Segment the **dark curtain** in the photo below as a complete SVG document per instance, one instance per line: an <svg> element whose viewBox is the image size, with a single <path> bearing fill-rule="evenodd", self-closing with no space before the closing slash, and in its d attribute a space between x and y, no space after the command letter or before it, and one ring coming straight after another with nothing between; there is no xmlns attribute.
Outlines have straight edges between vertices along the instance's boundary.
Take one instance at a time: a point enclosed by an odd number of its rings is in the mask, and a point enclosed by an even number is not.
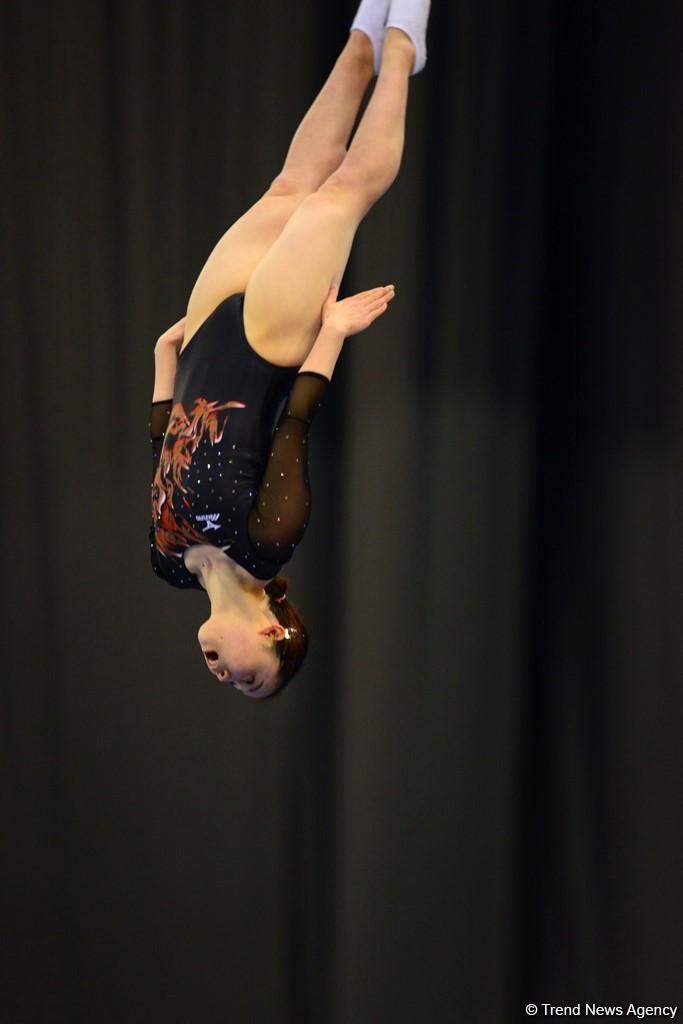
<svg viewBox="0 0 683 1024"><path fill-rule="evenodd" d="M0 8L3 501L2 1018L9 1023L373 1024L525 1021L527 1003L573 1005L679 1004L683 1000L681 535L683 519L682 170L683 30L681 4L552 0L434 0L426 71L411 80L405 154L399 177L360 225L340 295L394 281L397 295L387 316L347 344L311 439L315 514L289 572L291 589L312 627L312 649L305 668L281 699L259 706L214 681L201 660L195 632L210 610L204 593L175 591L153 575L148 557L150 451L147 430L155 338L183 314L197 273L217 238L264 191L281 167L289 140L346 38L355 3L68 1L41 4L6 2Z"/></svg>

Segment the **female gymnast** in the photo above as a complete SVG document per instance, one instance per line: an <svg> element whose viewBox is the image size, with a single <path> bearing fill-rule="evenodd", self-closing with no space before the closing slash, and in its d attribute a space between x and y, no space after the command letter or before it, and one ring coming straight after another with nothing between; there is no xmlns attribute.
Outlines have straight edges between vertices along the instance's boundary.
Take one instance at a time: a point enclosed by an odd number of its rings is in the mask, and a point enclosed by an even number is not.
<svg viewBox="0 0 683 1024"><path fill-rule="evenodd" d="M278 573L304 535L310 513L307 447L308 430L331 378L345 339L365 329L386 310L394 294L393 286L376 287L337 302L336 298L358 224L398 175L403 150L409 78L424 68L430 0L362 0L344 47L322 89L295 132L282 169L267 191L220 237L195 282L184 317L159 338L155 347L155 379L149 427L153 459L149 540L152 569L170 585L206 590L212 611L197 633L204 660L212 673L252 699L265 700L280 694L305 658L309 631L287 595L287 580ZM376 72L376 85L350 145L346 148L365 90Z"/></svg>

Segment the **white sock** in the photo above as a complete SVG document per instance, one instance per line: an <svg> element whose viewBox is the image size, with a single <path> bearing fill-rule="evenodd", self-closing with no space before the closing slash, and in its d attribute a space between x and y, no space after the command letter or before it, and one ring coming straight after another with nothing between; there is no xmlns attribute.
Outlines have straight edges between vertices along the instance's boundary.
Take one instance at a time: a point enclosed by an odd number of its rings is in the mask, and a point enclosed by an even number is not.
<svg viewBox="0 0 683 1024"><path fill-rule="evenodd" d="M362 0L350 29L361 29L370 39L374 52L374 65L376 74L379 74L386 19L389 10L390 0Z"/></svg>
<svg viewBox="0 0 683 1024"><path fill-rule="evenodd" d="M424 68L427 59L426 36L427 26L430 10L430 0L391 0L389 13L386 21L385 28L394 27L402 29L412 40L416 48L416 54L411 75L416 74Z"/></svg>

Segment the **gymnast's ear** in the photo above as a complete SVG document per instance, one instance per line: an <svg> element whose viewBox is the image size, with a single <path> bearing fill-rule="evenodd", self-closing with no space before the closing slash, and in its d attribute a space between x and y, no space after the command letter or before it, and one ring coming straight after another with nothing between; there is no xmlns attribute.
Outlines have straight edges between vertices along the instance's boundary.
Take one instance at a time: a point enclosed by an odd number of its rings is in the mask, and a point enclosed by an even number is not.
<svg viewBox="0 0 683 1024"><path fill-rule="evenodd" d="M277 641L282 640L285 636L285 628L280 623L276 623L259 630L260 634Z"/></svg>

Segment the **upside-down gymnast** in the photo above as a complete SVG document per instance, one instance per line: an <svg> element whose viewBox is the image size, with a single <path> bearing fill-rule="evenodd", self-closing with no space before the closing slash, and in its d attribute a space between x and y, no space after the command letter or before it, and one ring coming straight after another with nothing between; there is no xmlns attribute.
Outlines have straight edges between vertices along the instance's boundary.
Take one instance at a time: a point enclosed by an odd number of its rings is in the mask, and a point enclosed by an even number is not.
<svg viewBox="0 0 683 1024"><path fill-rule="evenodd" d="M331 378L345 339L365 329L388 308L394 286L377 287L338 301L336 297L359 223L397 177L403 152L409 78L424 68L430 0L362 0L342 51L324 85L294 134L282 169L268 189L220 238L201 270L189 298L185 317L159 337L155 347L155 378L149 427L153 461L149 541L152 566L157 575L173 586L206 590L212 612L196 634L209 671L252 699L268 699L282 692L305 658L309 632L287 594L287 579L278 573L303 537L311 513L307 447L308 430ZM374 73L378 79L347 152L346 148L364 93Z"/></svg>

